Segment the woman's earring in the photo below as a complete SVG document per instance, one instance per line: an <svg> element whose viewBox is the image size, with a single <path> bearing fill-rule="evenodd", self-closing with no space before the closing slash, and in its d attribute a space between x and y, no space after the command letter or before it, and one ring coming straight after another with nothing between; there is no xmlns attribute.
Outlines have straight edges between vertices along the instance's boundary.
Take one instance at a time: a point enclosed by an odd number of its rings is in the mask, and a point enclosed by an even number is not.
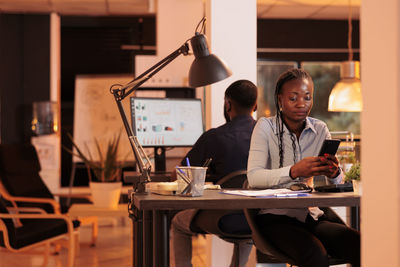
<svg viewBox="0 0 400 267"><path fill-rule="evenodd" d="M280 105L279 110L281 113L282 111L282 107Z"/></svg>

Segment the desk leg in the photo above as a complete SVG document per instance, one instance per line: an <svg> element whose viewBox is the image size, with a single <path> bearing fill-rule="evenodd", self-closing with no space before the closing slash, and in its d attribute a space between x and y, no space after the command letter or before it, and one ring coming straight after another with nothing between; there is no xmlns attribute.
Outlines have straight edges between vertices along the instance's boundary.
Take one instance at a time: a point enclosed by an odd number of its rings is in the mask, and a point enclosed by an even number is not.
<svg viewBox="0 0 400 267"><path fill-rule="evenodd" d="M143 232L143 260L144 258L143 266L148 267L149 267L153 266L153 223L152 212L147 210L144 211Z"/></svg>
<svg viewBox="0 0 400 267"><path fill-rule="evenodd" d="M153 234L154 232L153 239L153 261L154 267L169 267L169 237L168 216L168 212L160 210L153 210Z"/></svg>
<svg viewBox="0 0 400 267"><path fill-rule="evenodd" d="M358 206L356 207L351 207L351 226L355 229L359 231L360 231L360 207Z"/></svg>
<svg viewBox="0 0 400 267"><path fill-rule="evenodd" d="M143 241L143 211L139 210L134 207L133 206L132 212L133 213L128 216L131 218L132 222L132 226L133 242L132 246L133 250L132 254L133 262L133 267L140 267L144 266L143 263L143 245L142 247Z"/></svg>

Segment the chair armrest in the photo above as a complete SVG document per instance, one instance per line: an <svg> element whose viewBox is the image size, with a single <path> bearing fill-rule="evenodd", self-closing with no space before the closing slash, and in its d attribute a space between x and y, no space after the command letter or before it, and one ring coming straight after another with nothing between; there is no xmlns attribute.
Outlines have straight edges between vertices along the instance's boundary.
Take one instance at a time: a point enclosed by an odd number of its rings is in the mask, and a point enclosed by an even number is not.
<svg viewBox="0 0 400 267"><path fill-rule="evenodd" d="M216 184L222 185L223 184L228 181L234 177L239 175L243 175L247 174L247 170L239 170L228 174L220 179Z"/></svg>
<svg viewBox="0 0 400 267"><path fill-rule="evenodd" d="M13 212L17 213L21 212L25 213L42 214L46 214L46 211L40 208L32 207L16 207L18 208L12 207L7 207L7 209L9 212Z"/></svg>
<svg viewBox="0 0 400 267"><path fill-rule="evenodd" d="M55 212L55 214L59 214L61 213L60 204L56 201L53 199L45 198L41 198L23 197L8 196L3 198L11 202L33 203L37 203L50 204L53 208Z"/></svg>
<svg viewBox="0 0 400 267"><path fill-rule="evenodd" d="M9 219L57 219L61 219L65 221L67 225L68 229L68 233L73 231L73 226L72 219L65 215L57 214L14 214L4 213L0 213L0 218Z"/></svg>

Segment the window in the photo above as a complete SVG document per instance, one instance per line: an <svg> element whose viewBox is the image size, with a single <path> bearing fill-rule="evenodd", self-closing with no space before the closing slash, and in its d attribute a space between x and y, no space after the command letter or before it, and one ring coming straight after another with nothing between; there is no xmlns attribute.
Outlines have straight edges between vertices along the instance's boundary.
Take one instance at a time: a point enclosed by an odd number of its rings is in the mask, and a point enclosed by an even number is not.
<svg viewBox="0 0 400 267"><path fill-rule="evenodd" d="M327 124L330 131L349 131L356 135L360 134L360 112L332 112L328 111L328 101L330 93L336 82L340 80L340 68L341 62L302 62L302 67L312 76L314 83L314 104L310 116L317 118L323 121Z"/></svg>
<svg viewBox="0 0 400 267"><path fill-rule="evenodd" d="M293 61L282 62L276 61L257 61L257 84L259 88L258 90L257 113L257 118L275 116L276 112L274 100L274 95L276 82L281 73L289 69L297 67L299 65Z"/></svg>
<svg viewBox="0 0 400 267"><path fill-rule="evenodd" d="M332 112L328 111L328 101L330 93L335 84L340 78L340 68L341 62L301 62L300 65L312 76L314 83L314 104L310 114L311 117L317 118L327 123L328 127L330 131L350 131L356 135L360 134L360 112ZM257 66L257 83L259 87L258 107L257 118L264 117L274 116L276 112L274 100L275 85L279 75L288 69L298 66L298 63L293 61L258 61Z"/></svg>

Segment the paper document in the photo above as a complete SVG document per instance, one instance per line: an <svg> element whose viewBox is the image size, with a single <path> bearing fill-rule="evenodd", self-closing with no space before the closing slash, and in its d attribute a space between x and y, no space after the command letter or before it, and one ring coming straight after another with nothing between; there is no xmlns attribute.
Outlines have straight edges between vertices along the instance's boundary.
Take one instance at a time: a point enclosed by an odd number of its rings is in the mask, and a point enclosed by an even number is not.
<svg viewBox="0 0 400 267"><path fill-rule="evenodd" d="M289 189L267 189L263 190L222 190L221 193L237 195L243 196L258 197L292 197L303 196L307 196L309 195L307 190L297 191L293 191Z"/></svg>

